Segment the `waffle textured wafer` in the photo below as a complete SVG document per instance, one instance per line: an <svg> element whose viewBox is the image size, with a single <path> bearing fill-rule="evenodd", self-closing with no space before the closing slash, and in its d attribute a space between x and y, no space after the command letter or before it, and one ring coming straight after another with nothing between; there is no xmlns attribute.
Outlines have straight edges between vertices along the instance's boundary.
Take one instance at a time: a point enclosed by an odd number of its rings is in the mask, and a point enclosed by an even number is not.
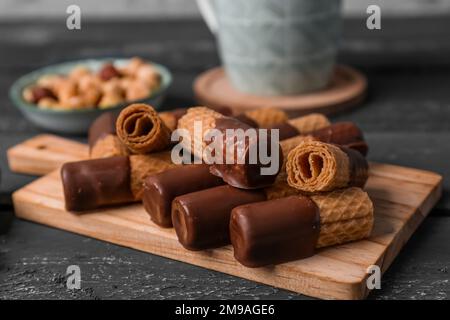
<svg viewBox="0 0 450 320"><path fill-rule="evenodd" d="M110 157L126 155L129 153L127 149L116 135L112 134L108 134L98 139L95 143L90 149L90 158L94 159Z"/></svg>
<svg viewBox="0 0 450 320"><path fill-rule="evenodd" d="M374 219L373 210L373 204L366 192L359 188L353 187L324 194L311 195L311 199L316 203L320 211L320 232L317 247L318 248L334 245L366 238L370 235L373 225Z"/></svg>
<svg viewBox="0 0 450 320"><path fill-rule="evenodd" d="M187 130L190 134L187 136L183 136L182 144L184 148L192 151L190 152L202 160L203 157L203 151L207 145L203 138L206 133L215 127L215 120L224 117L223 115L206 107L194 107L188 109L187 113L179 119L177 128ZM195 130L195 125L199 125L199 130Z"/></svg>
<svg viewBox="0 0 450 320"><path fill-rule="evenodd" d="M149 175L162 172L171 168L176 165L171 161L171 152L167 151L156 153L145 155L130 155L130 178L131 190L133 195L136 201L141 200L143 191L144 181Z"/></svg>
<svg viewBox="0 0 450 320"><path fill-rule="evenodd" d="M302 191L311 193L316 192L323 192L351 186L363 187L368 177L368 164L365 158L359 152L342 147L317 141L304 141L289 152L286 163L287 181L289 185Z"/></svg>
<svg viewBox="0 0 450 320"><path fill-rule="evenodd" d="M119 138L133 153L140 154L144 154L163 150L169 147L171 131L163 122L153 107L145 104L132 104L121 111L116 123L116 131Z"/></svg>
<svg viewBox="0 0 450 320"><path fill-rule="evenodd" d="M305 116L292 119L287 122L295 128L302 134L306 134L326 127L330 125L330 122L328 118L322 114L317 113L313 113Z"/></svg>
<svg viewBox="0 0 450 320"><path fill-rule="evenodd" d="M258 123L259 128L270 128L275 125L288 121L288 117L286 113L280 109L274 108L262 108L248 111L243 114L253 120L257 125Z"/></svg>

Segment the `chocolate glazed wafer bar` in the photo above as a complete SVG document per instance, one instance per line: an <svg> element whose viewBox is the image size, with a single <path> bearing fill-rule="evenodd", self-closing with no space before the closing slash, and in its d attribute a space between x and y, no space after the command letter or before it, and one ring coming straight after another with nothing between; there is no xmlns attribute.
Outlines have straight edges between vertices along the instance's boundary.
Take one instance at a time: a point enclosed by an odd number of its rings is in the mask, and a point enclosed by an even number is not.
<svg viewBox="0 0 450 320"><path fill-rule="evenodd" d="M230 236L235 258L242 264L248 267L259 267L287 262L312 256L318 248L349 242L365 238L369 236L373 226L373 205L368 195L361 189L353 187L310 197L299 195L240 206L233 209L230 224Z"/></svg>
<svg viewBox="0 0 450 320"><path fill-rule="evenodd" d="M69 163L64 164L61 169L61 173L66 209L69 211L79 211L90 210L105 206L127 203L127 202L138 201L142 199L143 180L151 174L163 171L175 166L171 161L170 156L170 152L162 152L149 155L137 155L114 157L99 159L94 159Z"/></svg>
<svg viewBox="0 0 450 320"><path fill-rule="evenodd" d="M289 152L286 163L287 181L290 186L299 190L309 193L331 191L336 189L354 186L363 188L368 178L368 161L358 152L346 147L324 143L317 141L304 141Z"/></svg>
<svg viewBox="0 0 450 320"><path fill-rule="evenodd" d="M213 129L217 130L222 133L222 141L223 149L220 157L222 157L222 163L215 162L210 165L211 173L220 177L227 183L233 186L244 189L251 189L264 187L273 184L281 166L279 164L272 174L263 171L263 169L272 165L276 165L276 163L263 164L260 157L259 152L255 152L257 156L254 163L250 163L251 155L252 151L260 151L261 144L265 146L268 153L268 158L281 164L282 159L281 150L278 145L271 149L271 131L263 137L259 131L254 135L247 136L243 139L237 139L236 136L226 134L228 130L232 129L236 131L248 132L251 127L234 118L224 116L214 111L204 107L195 107L188 110L187 114L182 117L178 123L178 129L183 129L188 133L188 137L183 137L182 144L196 156L208 162L210 160L205 157L203 152L211 142L206 141L205 136ZM232 154L234 158L231 162L226 159L228 154Z"/></svg>

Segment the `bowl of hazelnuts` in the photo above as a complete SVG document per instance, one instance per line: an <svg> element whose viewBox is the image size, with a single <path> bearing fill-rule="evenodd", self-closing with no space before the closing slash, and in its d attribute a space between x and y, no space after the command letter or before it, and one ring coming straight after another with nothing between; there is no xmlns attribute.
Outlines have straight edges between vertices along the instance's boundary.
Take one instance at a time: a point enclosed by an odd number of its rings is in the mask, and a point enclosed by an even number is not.
<svg viewBox="0 0 450 320"><path fill-rule="evenodd" d="M85 134L92 122L103 112L118 112L129 103L140 102L147 103L158 109L165 94L172 81L172 77L167 67L135 57L130 59L117 59L113 58L82 60L63 63L42 68L23 76L14 83L10 90L10 97L16 107L23 113L26 118L39 127L55 132L70 134Z"/></svg>

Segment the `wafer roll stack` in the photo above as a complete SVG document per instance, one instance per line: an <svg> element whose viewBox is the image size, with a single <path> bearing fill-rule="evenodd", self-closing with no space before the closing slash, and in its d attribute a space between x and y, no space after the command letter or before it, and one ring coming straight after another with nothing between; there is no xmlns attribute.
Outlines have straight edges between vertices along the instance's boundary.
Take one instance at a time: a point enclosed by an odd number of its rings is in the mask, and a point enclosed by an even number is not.
<svg viewBox="0 0 450 320"><path fill-rule="evenodd" d="M324 192L354 186L363 188L368 178L368 161L357 151L341 146L329 144L317 141L304 141L289 152L286 163L287 181L290 186L304 192L312 193L317 192Z"/></svg>
<svg viewBox="0 0 450 320"><path fill-rule="evenodd" d="M271 133L262 135L259 131L249 131L252 127L234 118L224 116L214 111L204 107L197 107L188 109L187 114L180 119L178 123L178 129L183 129L187 133L187 137L183 137L182 144L192 153L207 163L211 164L210 170L213 174L222 178L226 183L239 188L248 189L261 188L272 184L274 181L280 169L280 165L282 162L280 145L271 145ZM220 150L213 150L215 154L214 162L209 158L207 149L217 142L220 142ZM221 134L221 141L207 140L208 134L213 133L213 129ZM269 163L264 165L259 152L264 145ZM234 135L228 135L230 130L234 130L234 133L241 132L246 134L241 139ZM228 155L232 155L233 159L228 159ZM256 156L253 160L251 154Z"/></svg>
<svg viewBox="0 0 450 320"><path fill-rule="evenodd" d="M234 208L231 215L230 228L230 237L234 250L234 256L242 264L248 267L259 267L287 262L312 256L318 248L359 240L369 236L373 226L373 205L368 195L361 189L353 187L325 194L308 197L299 195L245 205Z"/></svg>
<svg viewBox="0 0 450 320"><path fill-rule="evenodd" d="M171 161L170 156L170 152L162 152L149 155L139 155L123 156L89 160L67 163L62 166L61 173L66 209L69 211L83 211L95 209L101 207L127 203L141 200L142 196L144 179L151 174L160 172L168 169L174 166Z"/></svg>
<svg viewBox="0 0 450 320"><path fill-rule="evenodd" d="M119 138L122 142L132 153L139 154L143 154L160 151L166 149L170 146L171 142L170 138L171 134L171 130L167 127L158 114L151 106L144 104L132 104L121 111L116 122L116 131Z"/></svg>
<svg viewBox="0 0 450 320"><path fill-rule="evenodd" d="M112 113L104 113L96 119L90 127L88 134L89 151L91 159L126 155L128 154L128 150L120 141L116 134L115 122L117 117Z"/></svg>
<svg viewBox="0 0 450 320"><path fill-rule="evenodd" d="M222 179L210 173L209 166L205 164L189 165L179 166L157 174L151 175L145 179L143 201L144 207L154 223L162 227L172 227L171 211L172 209L172 201L178 196L206 189L225 184ZM280 197L298 193L298 190L292 188L287 185L285 172L281 172L278 176L275 185L266 188L269 200L276 196ZM283 158L291 150L304 140L313 138L300 136L284 141L280 142L283 152Z"/></svg>

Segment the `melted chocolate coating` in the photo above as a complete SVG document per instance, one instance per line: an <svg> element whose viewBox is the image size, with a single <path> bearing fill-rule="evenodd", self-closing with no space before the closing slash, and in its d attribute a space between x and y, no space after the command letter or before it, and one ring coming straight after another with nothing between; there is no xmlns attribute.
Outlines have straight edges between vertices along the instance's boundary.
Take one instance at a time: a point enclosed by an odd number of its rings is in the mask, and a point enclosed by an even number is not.
<svg viewBox="0 0 450 320"><path fill-rule="evenodd" d="M171 209L173 201L175 197L224 184L223 180L216 176L212 175L209 171L208 165L200 164L202 165L189 165L177 167L148 177L144 183L143 202L145 210L149 213L151 220L161 227L172 227Z"/></svg>
<svg viewBox="0 0 450 320"><path fill-rule="evenodd" d="M310 198L302 196L292 196L284 198L240 206L233 210L230 223L230 235L235 257L240 263L248 267L259 267L291 261L308 257L314 254L320 231L320 216L318 207Z"/></svg>
<svg viewBox="0 0 450 320"><path fill-rule="evenodd" d="M232 209L240 205L266 200L265 192L261 191L252 191L239 189L226 185L187 194L176 198L172 204L172 220L179 241L187 250L200 250L213 248L223 246L230 243L229 232L229 222Z"/></svg>
<svg viewBox="0 0 450 320"><path fill-rule="evenodd" d="M223 135L223 164L211 164L210 169L211 173L222 178L228 184L235 187L245 189L253 189L266 187L273 184L279 172L283 161L281 147L277 146L279 165L275 174L271 175L263 175L260 169L271 165L265 165L261 164L258 156L256 163L250 164L250 152L251 148L255 148L255 150L259 150L259 145L260 135L257 134L256 139L246 138L245 141L237 141L236 137L232 137L233 141L229 141L226 136L226 129L241 129L245 131L252 128L249 125L245 124L234 118L226 117L215 120L216 124L215 128L221 131ZM238 145L243 149L240 160L237 158L239 153L235 148L234 157L234 164L226 164L227 145L233 149ZM271 140L269 131L266 142L268 152L270 152L270 146Z"/></svg>
<svg viewBox="0 0 450 320"><path fill-rule="evenodd" d="M233 117L236 119L254 128L258 128L259 126L255 121L247 116L243 113Z"/></svg>
<svg viewBox="0 0 450 320"><path fill-rule="evenodd" d="M69 211L80 211L89 210L105 206L130 202L134 200L130 187L130 163L128 157L121 156L101 159L88 160L63 164L61 170L61 174L64 192L66 209Z"/></svg>
<svg viewBox="0 0 450 320"><path fill-rule="evenodd" d="M368 147L366 143L362 132L354 123L350 122L339 122L331 125L325 128L314 131L310 135L322 142L341 145L356 150L365 156L368 151Z"/></svg>
<svg viewBox="0 0 450 320"><path fill-rule="evenodd" d="M88 138L89 148L92 149L92 148L98 140L109 134L116 134L116 123L117 115L111 112L107 112L98 117L92 124L89 129Z"/></svg>
<svg viewBox="0 0 450 320"><path fill-rule="evenodd" d="M363 188L368 178L369 167L368 162L364 156L356 150L348 148L349 147L339 146L342 151L346 153L349 159L349 163L350 175L349 179L348 188L353 186Z"/></svg>

